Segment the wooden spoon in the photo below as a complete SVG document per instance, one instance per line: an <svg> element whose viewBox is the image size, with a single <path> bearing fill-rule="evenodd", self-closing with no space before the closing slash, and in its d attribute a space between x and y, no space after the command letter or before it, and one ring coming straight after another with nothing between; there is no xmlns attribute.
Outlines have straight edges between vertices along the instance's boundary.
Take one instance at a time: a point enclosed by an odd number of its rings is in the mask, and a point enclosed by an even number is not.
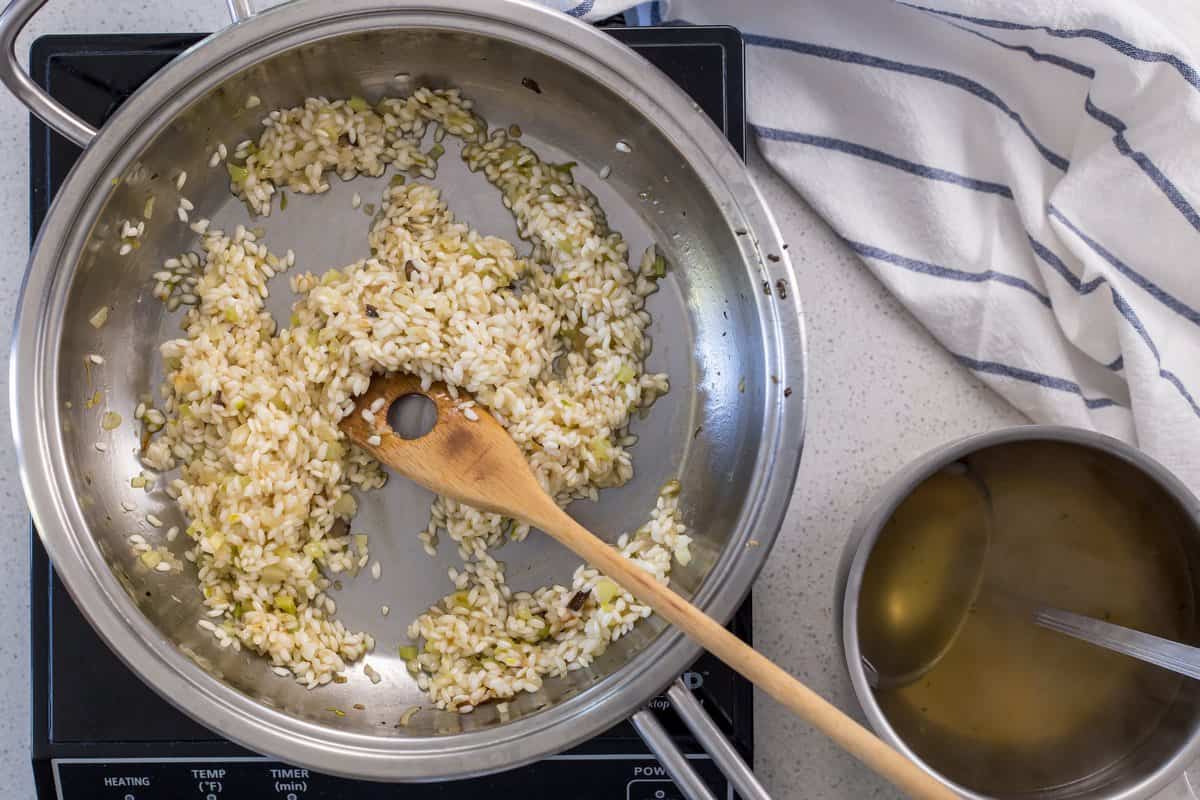
<svg viewBox="0 0 1200 800"><path fill-rule="evenodd" d="M820 696L726 630L724 626L657 581L569 517L540 486L515 442L491 415L478 406L472 407L473 421L441 384L423 390L418 379L410 375L377 375L365 393L358 398L355 411L341 422L341 428L354 442L403 475L433 491L479 508L522 520L542 530L609 577L761 689L821 731L861 761L913 797L953 800L957 795ZM407 440L392 430L387 420L388 410L397 399L414 394L424 395L435 403L438 419L427 435Z"/></svg>

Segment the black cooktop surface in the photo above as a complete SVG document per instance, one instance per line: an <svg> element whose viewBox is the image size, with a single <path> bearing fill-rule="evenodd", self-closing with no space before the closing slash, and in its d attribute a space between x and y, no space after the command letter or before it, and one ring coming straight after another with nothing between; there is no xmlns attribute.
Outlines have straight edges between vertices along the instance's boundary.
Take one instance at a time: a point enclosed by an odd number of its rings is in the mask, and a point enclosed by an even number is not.
<svg viewBox="0 0 1200 800"><path fill-rule="evenodd" d="M505 773L462 781L396 786L351 781L294 769L232 744L175 709L148 688L116 658L85 621L55 574L35 534L32 541L32 612L33 762L39 798L139 800L197 798L201 800L356 798L406 798L541 797L671 800L682 796L627 722L566 753ZM44 36L32 47L31 70L35 80L86 121L98 126L148 78L199 37L195 35ZM686 28L612 28L607 31L633 47L680 84L723 129L733 145L745 154L742 40L733 28ZM752 753L752 699L749 684L707 655L684 678L748 761ZM35 119L31 124L31 227L35 236L55 193L81 151ZM664 697L650 703L718 797L735 797L731 788L683 728ZM750 637L749 599L730 626L745 639Z"/></svg>

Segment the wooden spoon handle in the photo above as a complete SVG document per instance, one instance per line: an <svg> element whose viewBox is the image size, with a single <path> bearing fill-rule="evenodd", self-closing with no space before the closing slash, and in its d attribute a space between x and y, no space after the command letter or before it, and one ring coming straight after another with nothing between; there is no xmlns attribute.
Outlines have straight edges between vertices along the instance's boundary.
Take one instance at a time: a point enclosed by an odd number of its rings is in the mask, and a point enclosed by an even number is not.
<svg viewBox="0 0 1200 800"><path fill-rule="evenodd" d="M436 384L425 388L414 376L394 374L376 377L356 402L356 409L340 423L351 439L376 457L427 488L478 508L531 522L610 577L721 660L911 796L935 800L954 800L957 795L762 655L574 521L542 489L517 444L493 416L482 409L468 408L449 388ZM404 440L389 428L386 410L398 397L422 393L436 404L439 418L433 429L418 439Z"/></svg>
<svg viewBox="0 0 1200 800"><path fill-rule="evenodd" d="M717 622L584 528L551 501L529 509L523 516L614 580L737 672L828 736L847 751L913 797L937 800L957 800L958 795L795 678L742 641Z"/></svg>

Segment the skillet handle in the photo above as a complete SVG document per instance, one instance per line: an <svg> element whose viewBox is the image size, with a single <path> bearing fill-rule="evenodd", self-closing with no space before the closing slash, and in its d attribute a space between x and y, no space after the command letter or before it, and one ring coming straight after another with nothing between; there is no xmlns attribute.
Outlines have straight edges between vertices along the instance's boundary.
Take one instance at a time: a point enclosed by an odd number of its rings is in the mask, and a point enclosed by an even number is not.
<svg viewBox="0 0 1200 800"><path fill-rule="evenodd" d="M770 796L734 747L727 739L689 689L678 678L666 692L674 710L728 780L742 800L771 800ZM632 716L631 722L639 734L654 753L688 800L708 800L714 796L650 710L643 710Z"/></svg>
<svg viewBox="0 0 1200 800"><path fill-rule="evenodd" d="M12 0L0 15L0 82L35 115L52 128L81 147L86 147L97 134L97 130L71 112L38 86L23 69L16 55L15 48L17 36L46 0Z"/></svg>
<svg viewBox="0 0 1200 800"><path fill-rule="evenodd" d="M98 133L96 129L63 106L35 83L24 70L16 54L15 46L18 35L40 8L45 4L46 0L12 0L0 15L0 82L35 115L53 129L84 149ZM252 0L226 0L232 20L236 23L255 15Z"/></svg>
<svg viewBox="0 0 1200 800"><path fill-rule="evenodd" d="M253 6L252 0L225 0L232 20L235 24L236 23L252 17L255 13Z"/></svg>
<svg viewBox="0 0 1200 800"><path fill-rule="evenodd" d="M717 800L703 779L690 764L687 757L679 748L651 710L644 709L631 716L630 722L687 800Z"/></svg>
<svg viewBox="0 0 1200 800"><path fill-rule="evenodd" d="M667 695L675 711L732 785L742 800L771 800L770 796L733 745L724 735L694 695L681 680L677 679L667 690Z"/></svg>

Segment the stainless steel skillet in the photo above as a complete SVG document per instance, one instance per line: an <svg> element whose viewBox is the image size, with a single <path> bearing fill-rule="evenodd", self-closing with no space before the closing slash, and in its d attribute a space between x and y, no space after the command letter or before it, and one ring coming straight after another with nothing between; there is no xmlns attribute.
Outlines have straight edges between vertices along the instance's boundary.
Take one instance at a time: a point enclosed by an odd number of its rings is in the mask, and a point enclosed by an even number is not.
<svg viewBox="0 0 1200 800"><path fill-rule="evenodd" d="M418 780L483 773L523 764L588 738L638 709L694 659L697 649L652 619L592 666L512 703L508 722L486 706L469 715L420 714L405 728L377 724L424 700L383 645L371 660L385 681L376 687L357 670L348 683L311 693L272 674L264 661L220 650L194 623L201 612L193 576L162 578L138 567L125 542L150 511L172 524L179 514L165 497L133 491L135 431L126 424L103 455L94 449L100 410L84 406L99 385L106 406L127 413L160 380L155 345L174 332L177 321L150 297L151 275L165 259L195 245L188 227L171 222L177 170L189 172L185 193L203 215L231 223L245 212L227 192L227 176L206 166L213 145L246 139L258 125L244 101L254 93L266 108L294 104L310 94L375 97L424 83L461 86L493 124L519 123L544 156L571 160L635 252L656 241L675 266L653 303L655 345L650 367L670 373L673 389L637 427L634 482L571 510L591 526L614 535L639 523L663 479L680 476L686 515L697 536L696 559L674 580L711 614L728 618L751 584L783 517L799 458L804 416L804 332L787 255L744 167L718 131L676 86L628 50L588 27L532 5L476 1L439 4L303 0L239 22L186 52L127 102L97 136L44 102L33 109L88 149L56 199L32 257L17 323L12 364L13 416L27 496L48 550L74 597L110 645L156 690L207 725L255 749L329 772L379 779ZM409 535L423 524L427 497L398 481L359 511L363 527L376 532L387 581L349 581L338 597L341 618L373 631L382 644L397 639L410 618L442 593L452 553L432 563ZM350 209L349 194L371 191L363 178L261 222L273 247L292 248L313 266L345 263L363 254L367 217ZM516 239L511 220L488 189L447 157L438 177L456 211L483 229ZM534 537L504 552L514 585L530 587L567 576L572 561L551 544ZM119 256L119 220L139 217L149 195L159 207L136 253ZM0 40L9 51L17 30L41 3L18 0L0 22ZM366 704L369 715L335 717L326 708ZM108 323L98 331L86 320L102 304L112 308ZM106 364L89 372L82 365L85 353L100 353ZM10 70L9 86L28 92Z"/></svg>

